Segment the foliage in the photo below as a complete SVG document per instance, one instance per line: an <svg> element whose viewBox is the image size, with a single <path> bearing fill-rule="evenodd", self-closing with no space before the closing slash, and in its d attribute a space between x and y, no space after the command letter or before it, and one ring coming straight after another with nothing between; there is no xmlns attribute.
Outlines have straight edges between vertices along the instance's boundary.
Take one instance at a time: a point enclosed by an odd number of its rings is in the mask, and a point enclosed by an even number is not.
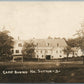
<svg viewBox="0 0 84 84"><path fill-rule="evenodd" d="M66 40L67 45L68 45L64 50L64 51L67 55L67 59L68 57L70 52L74 52L73 53L75 52L70 48L78 47L82 49L83 51L84 49L84 27L82 28L77 31L76 32L74 35L74 36L78 36L76 38L72 39L73 38Z"/></svg>
<svg viewBox="0 0 84 84"><path fill-rule="evenodd" d="M75 34L73 35L81 38L84 38L84 27L80 28L82 29L77 30Z"/></svg>
<svg viewBox="0 0 84 84"><path fill-rule="evenodd" d="M12 50L14 42L13 39L14 38L9 35L10 32L6 30L2 31L0 31L0 56L8 56L12 54L11 48Z"/></svg>
<svg viewBox="0 0 84 84"><path fill-rule="evenodd" d="M68 45L68 46L73 47L79 47L79 39L77 38L73 39L69 39L66 41Z"/></svg>
<svg viewBox="0 0 84 84"><path fill-rule="evenodd" d="M82 28L78 30L75 35L77 36L76 40L78 41L78 45L83 51L84 49L84 28Z"/></svg>
<svg viewBox="0 0 84 84"><path fill-rule="evenodd" d="M68 61L68 57L71 52L73 52L73 51L70 46L65 46L67 47L63 49L65 50L63 50L66 55L67 53L67 59Z"/></svg>
<svg viewBox="0 0 84 84"><path fill-rule="evenodd" d="M33 42L27 43L29 42L25 42L23 46L23 50L22 51L23 55L29 57L27 58L31 58L35 56L35 51L34 53L35 47L35 46Z"/></svg>

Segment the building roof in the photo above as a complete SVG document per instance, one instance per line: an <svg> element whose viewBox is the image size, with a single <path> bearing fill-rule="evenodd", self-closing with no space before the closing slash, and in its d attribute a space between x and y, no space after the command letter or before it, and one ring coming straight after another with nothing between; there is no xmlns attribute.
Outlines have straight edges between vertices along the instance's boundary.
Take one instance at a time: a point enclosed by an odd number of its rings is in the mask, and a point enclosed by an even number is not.
<svg viewBox="0 0 84 84"><path fill-rule="evenodd" d="M64 39L57 38L55 39L33 39L22 41L24 40L15 40L16 43L22 43L26 42L30 43L33 42L36 46L41 47L66 47L67 45Z"/></svg>
<svg viewBox="0 0 84 84"><path fill-rule="evenodd" d="M72 47L74 48L70 48L75 52L79 52L77 51L81 48L77 47Z"/></svg>
<svg viewBox="0 0 84 84"><path fill-rule="evenodd" d="M57 46L62 47L66 47L67 45L64 39L33 39L30 41L35 42L33 43L39 47L59 47Z"/></svg>

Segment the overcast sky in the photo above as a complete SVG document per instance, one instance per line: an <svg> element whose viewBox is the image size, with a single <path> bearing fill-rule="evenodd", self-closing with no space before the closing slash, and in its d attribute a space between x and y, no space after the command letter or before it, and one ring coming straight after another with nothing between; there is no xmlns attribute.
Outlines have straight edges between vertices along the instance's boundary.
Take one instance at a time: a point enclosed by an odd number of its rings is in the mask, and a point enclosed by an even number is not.
<svg viewBox="0 0 84 84"><path fill-rule="evenodd" d="M10 1L12 2L7 1L9 2L0 2L0 29L2 29L4 25L5 27L5 28L11 31L11 35L13 35L16 39L18 36L22 39L29 39L34 37L37 38L47 38L48 36L55 37L63 37L68 38L72 37L73 34L77 32L75 31L81 28L81 23L84 22L84 2L80 1L82 2L65 2L66 1L61 2L57 1L59 2L53 1L54 2L46 1L48 2L43 1L37 2L39 1L33 2L34 1L28 2L16 2Z"/></svg>

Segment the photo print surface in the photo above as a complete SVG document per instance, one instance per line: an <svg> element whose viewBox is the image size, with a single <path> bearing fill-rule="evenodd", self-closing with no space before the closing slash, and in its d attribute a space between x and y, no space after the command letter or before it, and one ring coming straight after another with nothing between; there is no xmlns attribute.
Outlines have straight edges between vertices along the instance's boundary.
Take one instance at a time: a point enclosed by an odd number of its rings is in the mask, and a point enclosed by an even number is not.
<svg viewBox="0 0 84 84"><path fill-rule="evenodd" d="M76 1L70 2L72 1L1 1L0 4L0 83L83 83L84 81L84 2Z"/></svg>

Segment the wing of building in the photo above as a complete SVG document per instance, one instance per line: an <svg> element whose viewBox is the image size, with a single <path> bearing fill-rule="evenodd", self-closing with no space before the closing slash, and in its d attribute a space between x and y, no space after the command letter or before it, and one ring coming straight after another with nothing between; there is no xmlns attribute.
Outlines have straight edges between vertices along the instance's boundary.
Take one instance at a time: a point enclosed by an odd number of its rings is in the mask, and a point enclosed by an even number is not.
<svg viewBox="0 0 84 84"><path fill-rule="evenodd" d="M19 40L15 40L14 42L14 46L12 52L13 52L13 56L22 56L22 50L24 42L25 41Z"/></svg>

